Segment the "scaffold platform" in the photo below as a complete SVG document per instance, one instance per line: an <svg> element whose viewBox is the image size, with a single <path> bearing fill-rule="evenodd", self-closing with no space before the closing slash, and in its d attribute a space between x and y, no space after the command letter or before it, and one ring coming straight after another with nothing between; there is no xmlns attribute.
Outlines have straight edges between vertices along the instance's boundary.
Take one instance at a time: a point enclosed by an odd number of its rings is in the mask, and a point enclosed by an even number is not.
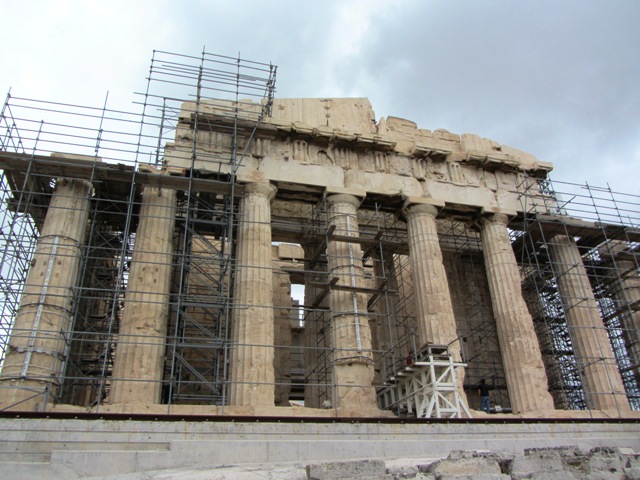
<svg viewBox="0 0 640 480"><path fill-rule="evenodd" d="M397 371L386 379L385 387L378 391L378 401L381 408L398 412L419 418L455 418L472 417L459 392L456 377L456 367L466 367L466 363L454 362L447 346L437 345L430 345L423 348L409 364L402 369Z"/></svg>

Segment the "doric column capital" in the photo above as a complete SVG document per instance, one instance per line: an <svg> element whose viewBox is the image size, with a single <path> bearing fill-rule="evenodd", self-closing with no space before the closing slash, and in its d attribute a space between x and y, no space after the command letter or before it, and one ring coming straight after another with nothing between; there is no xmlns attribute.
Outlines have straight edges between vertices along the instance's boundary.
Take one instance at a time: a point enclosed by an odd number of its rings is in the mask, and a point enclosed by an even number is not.
<svg viewBox="0 0 640 480"><path fill-rule="evenodd" d="M506 227L510 220L510 216L505 213L490 213L486 214L483 214L480 220L481 227L487 224L500 224Z"/></svg>
<svg viewBox="0 0 640 480"><path fill-rule="evenodd" d="M327 187L325 193L327 201L331 203L348 203L356 207L356 209L360 207L362 201L366 196L366 191L358 188L336 187Z"/></svg>
<svg viewBox="0 0 640 480"><path fill-rule="evenodd" d="M551 244L566 245L576 244L575 243L575 241L573 237L565 234L563 233L558 233L560 234L556 234L551 237Z"/></svg>
<svg viewBox="0 0 640 480"><path fill-rule="evenodd" d="M436 217L441 208L445 206L443 201L430 198L422 197L405 196L402 211L403 215L408 218L411 215L422 213L426 213Z"/></svg>
<svg viewBox="0 0 640 480"><path fill-rule="evenodd" d="M246 194L249 195L253 194L268 197L269 201L273 201L275 197L277 190L275 186L270 183L247 183L244 187Z"/></svg>
<svg viewBox="0 0 640 480"><path fill-rule="evenodd" d="M413 215L425 213L430 215L436 217L439 211L439 210L435 205L419 203L413 203L404 206L402 210L403 214L407 219Z"/></svg>
<svg viewBox="0 0 640 480"><path fill-rule="evenodd" d="M342 193L332 194L327 197L327 201L331 204L342 203L346 203L352 205L355 209L359 209L361 202L362 204L362 199L354 195L350 194Z"/></svg>
<svg viewBox="0 0 640 480"><path fill-rule="evenodd" d="M600 255L607 258L614 257L618 257L623 255L628 258L624 259L633 261L632 256L632 248L631 244L625 241L617 240L610 240L605 244L604 244L597 249ZM617 258L617 262L624 261L624 260L620 258Z"/></svg>

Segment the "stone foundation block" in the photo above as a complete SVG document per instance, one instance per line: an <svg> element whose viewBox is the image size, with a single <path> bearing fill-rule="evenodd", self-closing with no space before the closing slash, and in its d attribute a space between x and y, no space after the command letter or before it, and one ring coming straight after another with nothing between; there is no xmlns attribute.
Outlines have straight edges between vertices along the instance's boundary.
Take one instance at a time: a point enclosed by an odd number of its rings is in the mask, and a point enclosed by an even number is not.
<svg viewBox="0 0 640 480"><path fill-rule="evenodd" d="M598 448L591 450L588 462L588 470L592 472L606 472L619 475L623 472L625 461L616 449Z"/></svg>
<svg viewBox="0 0 640 480"><path fill-rule="evenodd" d="M562 472L544 472L533 474L530 478L533 480L579 480L579 477L574 476L571 472L567 471Z"/></svg>
<svg viewBox="0 0 640 480"><path fill-rule="evenodd" d="M403 464L398 464L395 460L386 461L386 469L387 473L392 475L396 480L407 479L414 479L423 480L429 478L435 478L435 476L427 474L429 467L436 459L429 463L417 463L409 465ZM397 456L397 458L401 458L401 456Z"/></svg>
<svg viewBox="0 0 640 480"><path fill-rule="evenodd" d="M629 480L640 480L640 467L632 467L634 468L629 468L625 469L626 478Z"/></svg>
<svg viewBox="0 0 640 480"><path fill-rule="evenodd" d="M454 476L460 476L474 478L478 478L483 475L487 475L501 477L502 473L501 469L497 461L493 458L481 456L482 457L462 458L454 459L450 458L437 462L431 465L427 473L435 474L436 478Z"/></svg>
<svg viewBox="0 0 640 480"><path fill-rule="evenodd" d="M626 457L626 461L625 468L640 468L640 455L632 452L624 452L632 449L624 448L617 449Z"/></svg>
<svg viewBox="0 0 640 480"><path fill-rule="evenodd" d="M385 463L380 460L361 460L350 462L336 462L307 465L306 470L308 480L337 480L360 479L391 479L394 477L386 475L386 470Z"/></svg>
<svg viewBox="0 0 640 480"><path fill-rule="evenodd" d="M511 480L511 476L504 474L482 474L478 475L474 474L472 475L439 475L432 477L438 480Z"/></svg>
<svg viewBox="0 0 640 480"><path fill-rule="evenodd" d="M511 464L509 473L516 479L530 478L537 473L545 473L562 472L565 468L561 455L560 449L529 449L525 451L525 455L516 457Z"/></svg>
<svg viewBox="0 0 640 480"><path fill-rule="evenodd" d="M390 480L394 480L394 479L393 475L387 474L383 474L385 475L375 476L367 476L369 475L354 477L340 477L340 480Z"/></svg>

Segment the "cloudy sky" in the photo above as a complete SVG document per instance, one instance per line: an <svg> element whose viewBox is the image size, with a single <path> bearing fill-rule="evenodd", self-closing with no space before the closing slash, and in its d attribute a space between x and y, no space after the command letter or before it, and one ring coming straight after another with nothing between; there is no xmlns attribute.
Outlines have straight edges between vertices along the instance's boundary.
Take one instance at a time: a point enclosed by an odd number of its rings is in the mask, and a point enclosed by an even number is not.
<svg viewBox="0 0 640 480"><path fill-rule="evenodd" d="M133 92L144 90L153 49L196 55L206 46L206 51L278 65L277 97L328 97L367 96L371 101L378 117L391 115L411 119L424 129L444 128L455 133L474 133L529 152L555 165L553 179L610 187L617 191L640 194L640 0L321 0L189 0L0 0L3 25L0 34L0 92L3 97L10 87L14 96L100 106L109 90L110 105L136 110Z"/></svg>

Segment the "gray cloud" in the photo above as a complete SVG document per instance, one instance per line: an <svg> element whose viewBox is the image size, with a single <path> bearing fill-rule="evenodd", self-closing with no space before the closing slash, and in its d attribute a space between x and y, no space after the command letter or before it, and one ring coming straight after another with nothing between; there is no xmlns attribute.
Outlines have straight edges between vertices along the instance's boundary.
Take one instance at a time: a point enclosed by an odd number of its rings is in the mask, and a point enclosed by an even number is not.
<svg viewBox="0 0 640 480"><path fill-rule="evenodd" d="M100 104L107 88L113 101L129 102L133 91L143 90L153 48L197 55L206 44L207 51L278 64L278 96L288 97L369 96L379 117L393 115L411 119L424 128L444 128L457 133L472 132L521 149L555 164L554 178L596 184L608 181L614 189L640 194L637 171L640 164L640 68L638 59L640 3L634 0L600 0L515 2L506 0L440 2L403 0L302 2L290 0L227 2L196 1L181 5L165 0L151 2L115 0L97 8L90 3L72 0L53 2L33 0L28 6L15 2L2 7L15 22L5 22L0 39L6 47L0 54L0 93L11 87L26 96Z"/></svg>
<svg viewBox="0 0 640 480"><path fill-rule="evenodd" d="M389 17L378 18L365 52L348 67L357 77L347 80L367 88L379 113L400 115L415 121L425 128L446 128L457 133L474 132L528 151L556 164L556 179L602 181L603 172L626 171L628 176L615 178L614 187L639 192L636 171L640 165L638 131L640 124L640 63L636 60L640 37L636 22L640 15L640 3L630 1L598 2L537 2L526 5L512 2L495 1L491 2L459 2L454 5L412 4ZM609 162L616 162L619 166L613 169Z"/></svg>

